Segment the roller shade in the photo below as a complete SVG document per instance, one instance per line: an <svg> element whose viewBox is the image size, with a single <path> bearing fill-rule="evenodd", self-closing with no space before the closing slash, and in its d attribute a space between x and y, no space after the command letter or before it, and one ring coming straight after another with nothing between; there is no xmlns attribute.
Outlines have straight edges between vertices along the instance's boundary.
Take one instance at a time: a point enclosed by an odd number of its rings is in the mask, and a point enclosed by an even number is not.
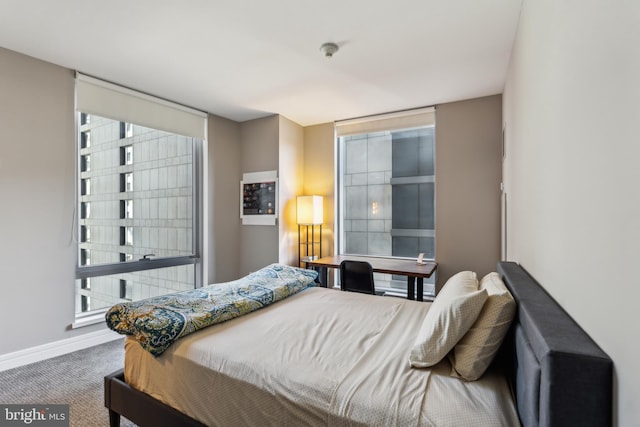
<svg viewBox="0 0 640 427"><path fill-rule="evenodd" d="M78 73L76 73L76 107L78 111L161 130L202 140L206 139L206 113L177 104Z"/></svg>
<svg viewBox="0 0 640 427"><path fill-rule="evenodd" d="M338 137L370 133L384 131L388 131L426 126L435 124L435 107L427 107L418 109L359 118L340 121L335 122L336 134Z"/></svg>

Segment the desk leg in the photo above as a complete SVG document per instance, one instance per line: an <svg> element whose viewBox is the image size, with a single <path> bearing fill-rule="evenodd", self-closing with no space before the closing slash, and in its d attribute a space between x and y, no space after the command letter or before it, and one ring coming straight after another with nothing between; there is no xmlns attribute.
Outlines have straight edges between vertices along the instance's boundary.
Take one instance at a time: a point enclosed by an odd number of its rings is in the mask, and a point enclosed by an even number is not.
<svg viewBox="0 0 640 427"><path fill-rule="evenodd" d="M315 267L318 272L318 276L317 280L320 286L323 287L327 288L328 278L328 269L325 267Z"/></svg>
<svg viewBox="0 0 640 427"><path fill-rule="evenodd" d="M422 277L418 277L417 280L417 301L423 301L423 279Z"/></svg>
<svg viewBox="0 0 640 427"><path fill-rule="evenodd" d="M415 277L409 276L407 278L407 299L412 300L416 299L415 298Z"/></svg>

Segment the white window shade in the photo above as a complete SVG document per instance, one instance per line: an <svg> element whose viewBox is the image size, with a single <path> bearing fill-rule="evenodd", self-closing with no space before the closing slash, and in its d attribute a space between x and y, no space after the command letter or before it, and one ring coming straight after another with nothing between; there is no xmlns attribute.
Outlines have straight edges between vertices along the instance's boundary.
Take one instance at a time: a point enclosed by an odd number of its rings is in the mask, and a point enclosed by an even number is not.
<svg viewBox="0 0 640 427"><path fill-rule="evenodd" d="M76 107L78 111L118 120L124 122L132 123L181 135L193 137L202 140L206 140L206 113L135 91L110 83L78 73L76 73Z"/></svg>
<svg viewBox="0 0 640 427"><path fill-rule="evenodd" d="M352 119L335 122L336 134L338 137L386 131L435 125L435 107L428 107L418 109Z"/></svg>

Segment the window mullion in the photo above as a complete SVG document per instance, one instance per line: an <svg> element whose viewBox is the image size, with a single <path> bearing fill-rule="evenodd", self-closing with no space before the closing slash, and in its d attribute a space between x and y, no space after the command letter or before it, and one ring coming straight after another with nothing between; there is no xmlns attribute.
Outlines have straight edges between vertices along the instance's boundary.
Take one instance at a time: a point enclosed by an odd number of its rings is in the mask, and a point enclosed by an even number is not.
<svg viewBox="0 0 640 427"><path fill-rule="evenodd" d="M148 259L111 264L91 265L79 267L76 271L76 278L80 279L92 277L96 277L122 273L128 273L147 270L185 265L194 264L199 262L200 258L196 256L186 256L182 257L177 257L153 259Z"/></svg>

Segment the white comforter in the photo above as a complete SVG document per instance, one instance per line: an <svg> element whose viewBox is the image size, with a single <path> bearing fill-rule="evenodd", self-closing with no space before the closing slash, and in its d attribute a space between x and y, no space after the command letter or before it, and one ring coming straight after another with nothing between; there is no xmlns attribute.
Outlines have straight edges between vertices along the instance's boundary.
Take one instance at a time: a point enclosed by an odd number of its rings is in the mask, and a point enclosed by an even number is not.
<svg viewBox="0 0 640 427"><path fill-rule="evenodd" d="M310 288L273 305L225 323L215 325L181 339L156 359L131 338L126 340L125 379L132 386L210 426L353 426L366 425L389 426L519 426L518 419L505 379L488 372L480 381L468 383L449 376L450 366L446 360L431 369L411 369L407 355L430 304L389 297L379 297L318 288Z"/></svg>

